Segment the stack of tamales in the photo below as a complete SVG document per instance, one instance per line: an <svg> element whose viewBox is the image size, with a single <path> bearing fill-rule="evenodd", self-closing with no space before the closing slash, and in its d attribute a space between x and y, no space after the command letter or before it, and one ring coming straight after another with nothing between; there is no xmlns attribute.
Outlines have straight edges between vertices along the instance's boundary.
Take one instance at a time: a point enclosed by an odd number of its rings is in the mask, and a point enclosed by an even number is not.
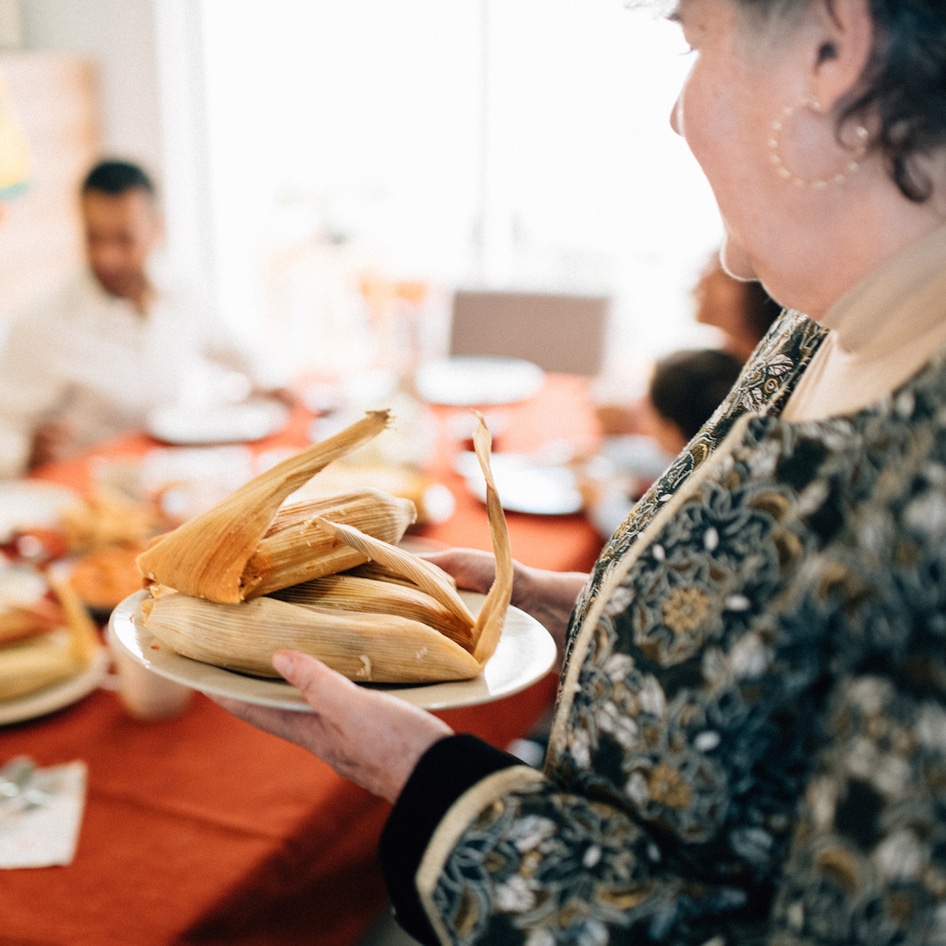
<svg viewBox="0 0 946 946"><path fill-rule="evenodd" d="M476 617L470 612L448 574L397 545L416 515L413 502L368 488L304 502L287 502L290 496L323 468L376 437L391 421L388 411L371 412L345 430L296 454L242 486L224 501L166 534L137 558L142 574L153 584L141 610L146 628L160 641L186 657L234 670L275 678L271 662L274 652L289 647L314 655L352 679L366 682L417 683L476 677L497 647L511 594L512 563L505 521L489 468L490 437L481 419L475 445L487 484L487 506L497 567L495 580Z"/></svg>

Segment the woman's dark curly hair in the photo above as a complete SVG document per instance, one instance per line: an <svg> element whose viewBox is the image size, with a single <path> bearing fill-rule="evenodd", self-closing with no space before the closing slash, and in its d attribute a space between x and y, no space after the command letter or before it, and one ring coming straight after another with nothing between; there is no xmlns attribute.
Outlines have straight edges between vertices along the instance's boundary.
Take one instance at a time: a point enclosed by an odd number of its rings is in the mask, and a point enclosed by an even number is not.
<svg viewBox="0 0 946 946"><path fill-rule="evenodd" d="M921 203L931 196L932 184L915 159L946 144L946 2L942 0L869 0L875 27L875 43L859 91L843 110L840 124L874 110L880 123L871 145L883 153L892 178L906 198ZM738 5L765 18L801 12L811 0L734 0Z"/></svg>

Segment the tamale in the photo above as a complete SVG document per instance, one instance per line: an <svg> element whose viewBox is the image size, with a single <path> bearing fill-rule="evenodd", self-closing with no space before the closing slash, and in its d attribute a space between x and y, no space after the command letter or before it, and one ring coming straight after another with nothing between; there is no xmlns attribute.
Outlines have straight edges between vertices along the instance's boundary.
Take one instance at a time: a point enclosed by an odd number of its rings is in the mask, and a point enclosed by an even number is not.
<svg viewBox="0 0 946 946"><path fill-rule="evenodd" d="M470 653L435 629L405 617L373 613L304 607L271 597L261 597L237 604L222 604L165 590L142 606L144 624L150 632L179 654L221 667L265 677L278 677L271 664L275 651L289 647L312 655L355 681L385 683L413 683L465 679L476 675L480 668Z"/></svg>
<svg viewBox="0 0 946 946"><path fill-rule="evenodd" d="M242 583L244 599L248 599L315 578L341 571L365 562L364 555L333 537L318 526L317 520L323 517L358 528L362 532L391 543L398 542L415 519L416 511L412 501L367 488L324 499L289 504L281 508L244 568Z"/></svg>
<svg viewBox="0 0 946 946"><path fill-rule="evenodd" d="M328 464L370 441L388 425L388 411L374 411L341 432L290 457L246 483L227 498L205 512L189 520L161 538L138 557L138 565L145 577L191 595L225 603L235 603L244 599L243 576L245 567L273 520L281 504L297 489Z"/></svg>

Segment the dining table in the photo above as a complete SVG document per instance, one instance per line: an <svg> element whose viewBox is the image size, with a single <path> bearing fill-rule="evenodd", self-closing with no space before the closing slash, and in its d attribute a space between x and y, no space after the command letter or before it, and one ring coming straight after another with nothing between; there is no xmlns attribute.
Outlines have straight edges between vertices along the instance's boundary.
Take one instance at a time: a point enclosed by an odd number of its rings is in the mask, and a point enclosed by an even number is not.
<svg viewBox="0 0 946 946"><path fill-rule="evenodd" d="M146 723L128 715L107 678L85 698L42 716L0 726L0 762L27 755L41 768L81 760L88 770L85 802L74 858L64 866L0 870L0 946L164 946L190 944L352 946L387 902L375 850L390 804L349 783L308 752L241 722L198 692L182 714ZM504 430L496 451L535 451L550 443L569 442L579 451L591 450L600 436L585 377L549 374L536 395L503 407ZM461 446L450 432L450 410L429 406L437 435L423 472L453 494L451 515L419 526L410 537L429 546L491 547L485 508L455 466ZM527 565L567 571L589 569L600 549L601 539L581 511L558 515L506 512L512 556ZM455 730L473 733L501 748L528 734L554 701L557 679L554 669L528 688L494 702L437 711ZM107 442L74 459L37 469L32 475L83 492L93 489L102 463L131 462L167 445L140 431ZM279 432L248 445L254 455L303 446L319 436L320 417L297 401Z"/></svg>

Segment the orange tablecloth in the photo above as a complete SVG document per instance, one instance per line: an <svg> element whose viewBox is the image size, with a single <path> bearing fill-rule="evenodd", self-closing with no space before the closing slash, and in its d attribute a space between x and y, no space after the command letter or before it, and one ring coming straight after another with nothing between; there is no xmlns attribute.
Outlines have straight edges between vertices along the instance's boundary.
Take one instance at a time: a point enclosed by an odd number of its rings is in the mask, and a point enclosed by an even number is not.
<svg viewBox="0 0 946 946"><path fill-rule="evenodd" d="M312 944L348 946L363 932L385 900L374 850L388 805L345 782L308 753L239 722L199 695L183 717L146 724L128 719L112 692L98 691L85 700L50 716L0 729L0 761L25 753L44 766L82 758L89 766L88 796L76 857L68 867L0 871L0 946L102 946L106 944ZM580 516L540 518L510 514L509 525L514 555L526 563L568 570L588 568L600 544L591 526ZM580 381L553 377L540 397L513 409L505 442L509 449L526 449L554 437L595 435ZM442 713L453 728L477 733L499 747L526 732L547 707L555 685L551 675L533 688L497 703ZM426 537L444 543L489 547L484 510L449 469L449 444L433 462L433 471L454 490L458 505L452 520L423 530ZM44 477L86 486L82 463L44 471ZM109 448L111 455L136 455L153 444L145 437L122 440ZM297 415L287 431L259 449L289 442L307 428L309 419Z"/></svg>

